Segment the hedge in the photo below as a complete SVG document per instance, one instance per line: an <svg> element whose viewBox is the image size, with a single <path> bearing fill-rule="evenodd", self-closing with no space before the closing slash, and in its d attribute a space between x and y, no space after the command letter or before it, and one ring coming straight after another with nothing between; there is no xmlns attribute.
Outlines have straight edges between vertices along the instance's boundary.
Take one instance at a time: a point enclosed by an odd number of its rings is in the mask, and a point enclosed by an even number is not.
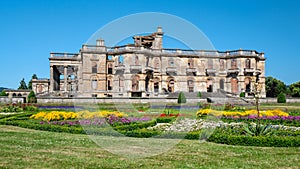
<svg viewBox="0 0 300 169"><path fill-rule="evenodd" d="M154 126L157 122L157 120L152 120L148 122L130 124L111 127L79 126L64 126L48 124L41 124L34 122L28 120L28 117L33 113L22 113L2 119L0 119L0 124L7 125L12 125L31 129L48 131L55 132L63 132L77 134L90 134L94 135L117 136L122 136L142 138L147 138L151 137L158 138L181 139L199 139L201 133L200 131L186 132L174 132L162 133L158 131L149 130L145 129L150 126ZM212 135L205 137L206 141L212 142L231 145L252 146L275 147L300 147L300 131L277 131L274 136L250 136L242 135L239 131L235 131L232 129L225 130L223 129L216 129ZM172 118L166 118L164 119L172 120ZM27 121L24 121L25 118Z"/></svg>
<svg viewBox="0 0 300 169"><path fill-rule="evenodd" d="M300 121L294 120L286 120L280 119L276 120L264 119L260 119L261 123L268 124L279 125L292 126L296 127L300 127ZM246 119L240 118L235 119L233 118L229 118L223 117L220 119L224 122L230 123L233 122L257 122L257 119L250 119L244 118Z"/></svg>
<svg viewBox="0 0 300 169"><path fill-rule="evenodd" d="M215 133L209 137L207 141L216 143L232 145L251 146L270 147L299 147L300 145L300 137L296 136L285 137L279 136L274 136L270 137L264 136L255 136L235 135L231 135L219 133Z"/></svg>

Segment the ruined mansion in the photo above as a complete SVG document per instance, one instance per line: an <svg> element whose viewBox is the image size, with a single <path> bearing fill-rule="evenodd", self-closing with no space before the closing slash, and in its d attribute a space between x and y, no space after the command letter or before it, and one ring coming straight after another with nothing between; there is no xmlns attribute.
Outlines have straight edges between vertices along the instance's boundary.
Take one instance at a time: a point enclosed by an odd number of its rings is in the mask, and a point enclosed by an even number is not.
<svg viewBox="0 0 300 169"><path fill-rule="evenodd" d="M96 40L96 45L83 45L78 53L50 53L50 79L32 79L33 90L38 97L75 98L159 98L167 97L173 93L185 92L186 93L217 93L221 92L237 96L242 92L248 93L251 92L253 83L258 81L263 85L262 94L265 98L265 59L264 54L253 50L237 50L227 51L205 50L167 49L163 48L163 32L161 27L158 27L157 31L148 35L138 35L133 37L134 43L122 46L107 47L104 40L100 39Z"/></svg>

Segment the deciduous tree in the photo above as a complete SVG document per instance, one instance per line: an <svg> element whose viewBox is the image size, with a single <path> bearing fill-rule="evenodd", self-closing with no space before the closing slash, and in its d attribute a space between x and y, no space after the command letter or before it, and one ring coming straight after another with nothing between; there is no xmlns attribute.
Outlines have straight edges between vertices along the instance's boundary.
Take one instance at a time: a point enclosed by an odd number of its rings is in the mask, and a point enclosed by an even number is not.
<svg viewBox="0 0 300 169"><path fill-rule="evenodd" d="M276 97L281 93L285 93L287 92L287 88L285 84L281 81L275 78L268 76L270 77L266 77L265 85L266 89L266 96L269 97Z"/></svg>
<svg viewBox="0 0 300 169"><path fill-rule="evenodd" d="M293 97L300 97L300 81L295 83L294 83L289 86L289 88L290 92Z"/></svg>

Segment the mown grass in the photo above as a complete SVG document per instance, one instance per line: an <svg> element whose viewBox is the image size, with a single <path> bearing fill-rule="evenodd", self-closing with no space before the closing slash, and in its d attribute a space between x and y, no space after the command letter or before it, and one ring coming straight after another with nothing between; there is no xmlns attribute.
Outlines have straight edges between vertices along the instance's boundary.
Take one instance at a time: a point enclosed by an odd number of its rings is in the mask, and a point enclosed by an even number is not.
<svg viewBox="0 0 300 169"><path fill-rule="evenodd" d="M128 158L111 153L103 149L89 139L87 135L47 132L27 129L11 126L0 126L0 168L299 168L299 164L300 148L250 147L222 145L207 142L203 143L193 140L182 140L176 146L164 153L155 156L143 158Z"/></svg>

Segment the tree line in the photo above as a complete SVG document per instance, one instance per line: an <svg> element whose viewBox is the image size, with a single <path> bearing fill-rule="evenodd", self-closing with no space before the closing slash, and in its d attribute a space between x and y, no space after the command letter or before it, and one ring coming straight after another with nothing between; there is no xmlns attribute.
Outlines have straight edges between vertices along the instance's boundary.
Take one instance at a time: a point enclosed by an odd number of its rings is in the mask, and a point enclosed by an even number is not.
<svg viewBox="0 0 300 169"><path fill-rule="evenodd" d="M289 85L287 85L283 82L273 77L269 76L267 77L266 78L265 84L266 90L266 96L269 97L276 97L281 93L282 93L290 97L300 97L300 81L293 83Z"/></svg>

